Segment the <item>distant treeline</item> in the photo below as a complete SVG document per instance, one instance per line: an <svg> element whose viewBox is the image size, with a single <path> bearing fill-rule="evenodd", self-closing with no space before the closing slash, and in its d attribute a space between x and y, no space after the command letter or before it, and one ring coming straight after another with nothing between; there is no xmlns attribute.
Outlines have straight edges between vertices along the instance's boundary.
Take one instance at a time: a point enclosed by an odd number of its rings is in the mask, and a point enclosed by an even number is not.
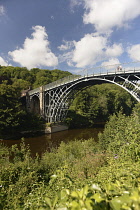
<svg viewBox="0 0 140 210"><path fill-rule="evenodd" d="M23 67L16 67L10 66L4 67L6 66L0 66L0 84L5 80L7 80L8 84L12 84L15 86L16 86L22 90L22 89L35 88L40 86L45 85L52 82L67 76L72 75L70 72L58 70L58 69L51 70L47 70L36 68L34 68L29 71L27 68Z"/></svg>

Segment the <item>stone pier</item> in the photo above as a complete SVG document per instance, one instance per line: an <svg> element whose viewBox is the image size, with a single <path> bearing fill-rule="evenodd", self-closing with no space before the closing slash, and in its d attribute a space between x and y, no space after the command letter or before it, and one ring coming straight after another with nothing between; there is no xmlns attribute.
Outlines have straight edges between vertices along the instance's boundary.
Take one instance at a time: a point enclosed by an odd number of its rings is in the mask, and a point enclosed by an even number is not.
<svg viewBox="0 0 140 210"><path fill-rule="evenodd" d="M68 126L66 125L57 124L55 125L49 126L51 127L46 126L45 131L46 134L49 133L47 134L51 133L60 132L61 131L68 130Z"/></svg>

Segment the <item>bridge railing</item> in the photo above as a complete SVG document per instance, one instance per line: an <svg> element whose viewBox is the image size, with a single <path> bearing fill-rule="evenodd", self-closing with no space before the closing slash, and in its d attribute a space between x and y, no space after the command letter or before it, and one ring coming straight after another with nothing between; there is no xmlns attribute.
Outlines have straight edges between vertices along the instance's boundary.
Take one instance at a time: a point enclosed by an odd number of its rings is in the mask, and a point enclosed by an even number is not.
<svg viewBox="0 0 140 210"><path fill-rule="evenodd" d="M40 92L40 88L37 88L29 91L29 95L34 95L36 93Z"/></svg>
<svg viewBox="0 0 140 210"><path fill-rule="evenodd" d="M140 68L138 69L128 69L130 70L123 68L125 69L120 70L116 70L114 71L108 70L107 72L101 71L98 73L92 73L90 74L89 72L88 76L89 75L99 76L106 75L118 74L116 75L120 74L131 73L140 72Z"/></svg>
<svg viewBox="0 0 140 210"><path fill-rule="evenodd" d="M129 72L133 72L140 71L140 62L133 62L131 63L116 64L110 65L102 66L91 68L85 69L82 71L78 73L82 75L84 76L85 75L99 75L114 74L125 73Z"/></svg>
<svg viewBox="0 0 140 210"><path fill-rule="evenodd" d="M82 76L80 75L72 75L68 76L53 82L44 86L44 90L46 90L54 88L58 86L60 86L64 84L68 83L80 78Z"/></svg>
<svg viewBox="0 0 140 210"><path fill-rule="evenodd" d="M59 86L63 85L67 83L69 83L78 79L92 75L95 76L99 76L111 74L117 74L128 73L132 72L132 73L137 71L139 72L140 70L136 69L129 70L125 69L119 71L117 70L113 71L109 71L105 72L106 71L101 71L98 73L91 72L91 73L89 72L85 73L82 75L73 75L63 78L51 83L44 86L44 90L48 90Z"/></svg>

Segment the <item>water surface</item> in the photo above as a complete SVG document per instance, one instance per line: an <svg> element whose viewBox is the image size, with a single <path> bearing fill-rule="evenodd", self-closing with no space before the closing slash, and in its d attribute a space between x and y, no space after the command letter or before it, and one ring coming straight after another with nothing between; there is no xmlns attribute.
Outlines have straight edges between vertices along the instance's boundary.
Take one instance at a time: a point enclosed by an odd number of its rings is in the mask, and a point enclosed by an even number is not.
<svg viewBox="0 0 140 210"><path fill-rule="evenodd" d="M50 151L54 148L59 146L62 141L65 142L74 141L75 139L79 140L84 139L86 140L90 138L94 138L95 141L98 141L98 133L103 131L103 128L84 128L80 129L72 129L55 133L51 134L47 134L40 136L25 138L25 144L30 146L30 148L32 155L35 155L37 153L40 155L46 151ZM21 142L21 140L4 140L2 141L6 146L10 147L15 144L18 144L18 146Z"/></svg>

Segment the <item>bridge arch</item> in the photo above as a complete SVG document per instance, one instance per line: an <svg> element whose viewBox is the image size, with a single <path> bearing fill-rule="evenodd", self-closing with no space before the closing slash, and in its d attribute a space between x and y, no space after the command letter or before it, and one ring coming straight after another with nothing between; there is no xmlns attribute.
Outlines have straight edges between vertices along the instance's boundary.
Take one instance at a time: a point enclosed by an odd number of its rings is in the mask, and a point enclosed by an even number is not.
<svg viewBox="0 0 140 210"><path fill-rule="evenodd" d="M40 100L38 95L35 95L31 98L30 103L30 111L36 114L40 114Z"/></svg>
<svg viewBox="0 0 140 210"><path fill-rule="evenodd" d="M68 100L70 95L72 94L73 90L77 90L77 92L76 93L82 90L83 88L88 87L99 84L103 84L107 83L114 84L122 88L135 98L137 101L138 99L138 98L136 94L132 94L134 93L121 84L117 83L113 81L101 78L85 78L84 80L80 81L79 80L75 82L76 83L70 85L61 95L55 104L53 115L53 120L56 121L61 121L61 117L62 119L66 116L68 108L69 108L70 104L67 103L67 99ZM64 108L64 104L68 104L67 109ZM65 114L64 112L65 109Z"/></svg>

